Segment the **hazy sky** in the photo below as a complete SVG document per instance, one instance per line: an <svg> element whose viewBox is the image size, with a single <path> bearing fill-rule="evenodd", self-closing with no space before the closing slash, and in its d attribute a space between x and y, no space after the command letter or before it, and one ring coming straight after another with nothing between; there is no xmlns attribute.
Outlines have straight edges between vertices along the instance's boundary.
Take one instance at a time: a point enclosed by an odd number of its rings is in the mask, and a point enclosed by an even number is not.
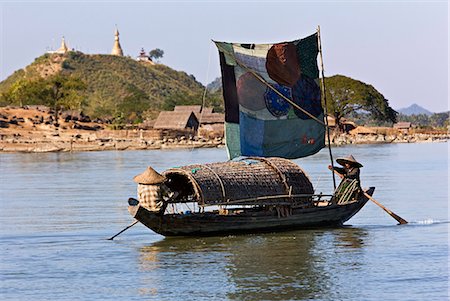
<svg viewBox="0 0 450 301"><path fill-rule="evenodd" d="M116 23L120 32L120 39L125 55L137 56L142 46L148 51L159 47L165 52L161 62L173 68L194 75L202 84L207 84L220 75L217 51L210 39L234 42L278 42L295 39L314 33L320 24L326 76L342 74L371 84L389 100L392 107L398 109L416 103L434 112L448 111L448 87L449 51L448 22L449 9L447 0L433 1L137 1L131 2L45 1L1 1L1 15L0 80L5 79L16 70L25 67L48 49L57 49L63 35L70 47L86 53L98 53L109 54L113 45Z"/></svg>

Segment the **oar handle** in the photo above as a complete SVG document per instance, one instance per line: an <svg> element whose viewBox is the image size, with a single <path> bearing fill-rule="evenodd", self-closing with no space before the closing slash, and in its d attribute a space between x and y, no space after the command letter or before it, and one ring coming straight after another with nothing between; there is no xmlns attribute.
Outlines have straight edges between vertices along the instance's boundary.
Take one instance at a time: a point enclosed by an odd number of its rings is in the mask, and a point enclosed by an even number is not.
<svg viewBox="0 0 450 301"><path fill-rule="evenodd" d="M132 227L140 221L137 220L135 221L131 224L119 232L115 235L109 238L108 239L108 240L112 240L119 235L128 229Z"/></svg>
<svg viewBox="0 0 450 301"><path fill-rule="evenodd" d="M344 175L343 175L334 169L332 168L330 170L332 171L342 179L344 178ZM331 165L329 166L333 167Z"/></svg>

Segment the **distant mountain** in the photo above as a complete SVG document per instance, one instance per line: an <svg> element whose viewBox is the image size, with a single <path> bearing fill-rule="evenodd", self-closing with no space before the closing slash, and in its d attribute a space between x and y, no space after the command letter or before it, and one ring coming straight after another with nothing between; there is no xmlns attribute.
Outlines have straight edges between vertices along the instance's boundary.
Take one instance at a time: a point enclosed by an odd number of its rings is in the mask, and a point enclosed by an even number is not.
<svg viewBox="0 0 450 301"><path fill-rule="evenodd" d="M424 114L428 116L431 116L433 113L420 106L416 104L414 104L406 108L399 109L398 112L404 115L410 116L413 115L417 115Z"/></svg>
<svg viewBox="0 0 450 301"><path fill-rule="evenodd" d="M219 91L222 87L222 82L221 77L217 77L216 79L207 85L207 88L211 93Z"/></svg>

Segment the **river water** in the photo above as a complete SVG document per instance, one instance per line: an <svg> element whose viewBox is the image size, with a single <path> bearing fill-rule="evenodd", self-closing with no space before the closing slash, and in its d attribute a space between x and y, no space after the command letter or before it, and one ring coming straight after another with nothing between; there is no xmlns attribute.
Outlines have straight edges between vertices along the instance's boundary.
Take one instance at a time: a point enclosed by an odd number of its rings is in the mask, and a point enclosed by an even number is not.
<svg viewBox="0 0 450 301"><path fill-rule="evenodd" d="M341 229L317 229L277 233L201 238L165 238L138 224L112 241L105 240L133 221L127 211L127 198L136 194L133 176L142 172L149 164L159 171L175 166L226 160L226 153L223 149L27 154L0 154L1 180L0 185L0 299L5 300L356 300L448 300L449 270L448 151L449 143L425 143L353 146L332 149L334 157L352 154L363 164L361 178L364 186L376 186L374 198L411 223L401 226L381 209L370 202ZM326 166L330 163L327 149L311 157L295 160L309 175L318 192L331 193L332 181Z"/></svg>

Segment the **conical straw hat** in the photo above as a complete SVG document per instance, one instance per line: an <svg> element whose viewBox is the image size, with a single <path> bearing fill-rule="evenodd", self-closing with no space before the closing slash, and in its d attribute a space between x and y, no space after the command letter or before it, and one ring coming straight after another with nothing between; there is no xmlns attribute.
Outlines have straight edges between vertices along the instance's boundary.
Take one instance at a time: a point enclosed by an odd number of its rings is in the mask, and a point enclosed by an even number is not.
<svg viewBox="0 0 450 301"><path fill-rule="evenodd" d="M137 183L142 184L152 185L150 184L158 184L163 182L167 179L166 178L157 172L151 167L149 166L143 173L136 176L132 179Z"/></svg>
<svg viewBox="0 0 450 301"><path fill-rule="evenodd" d="M361 163L357 162L355 158L351 155L347 156L349 157L337 158L336 161L337 163L343 166L346 164L344 163L349 163L351 165L355 167L363 167L363 165Z"/></svg>

